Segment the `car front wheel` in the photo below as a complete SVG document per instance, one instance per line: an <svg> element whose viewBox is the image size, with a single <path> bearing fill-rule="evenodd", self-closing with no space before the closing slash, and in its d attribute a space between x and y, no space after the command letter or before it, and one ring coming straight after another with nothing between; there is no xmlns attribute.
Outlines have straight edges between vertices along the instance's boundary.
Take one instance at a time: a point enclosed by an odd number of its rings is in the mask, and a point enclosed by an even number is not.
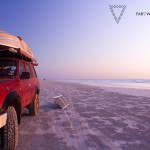
<svg viewBox="0 0 150 150"><path fill-rule="evenodd" d="M7 110L7 119L6 124L1 130L1 146L3 150L15 150L18 142L18 126L17 115L15 110L14 107L10 106L9 106Z"/></svg>

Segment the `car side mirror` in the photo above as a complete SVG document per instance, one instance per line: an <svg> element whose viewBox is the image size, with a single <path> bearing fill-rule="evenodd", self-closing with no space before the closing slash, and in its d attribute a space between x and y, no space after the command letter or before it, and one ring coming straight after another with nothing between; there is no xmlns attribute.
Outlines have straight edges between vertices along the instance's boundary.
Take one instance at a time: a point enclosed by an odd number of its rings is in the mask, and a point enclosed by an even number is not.
<svg viewBox="0 0 150 150"><path fill-rule="evenodd" d="M21 77L19 78L24 79L29 79L30 77L30 73L28 72L22 72Z"/></svg>

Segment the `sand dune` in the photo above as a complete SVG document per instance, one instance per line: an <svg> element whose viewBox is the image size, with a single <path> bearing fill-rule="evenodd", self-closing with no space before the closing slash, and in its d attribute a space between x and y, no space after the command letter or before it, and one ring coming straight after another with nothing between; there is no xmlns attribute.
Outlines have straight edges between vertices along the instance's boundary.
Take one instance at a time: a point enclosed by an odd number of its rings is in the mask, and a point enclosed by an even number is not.
<svg viewBox="0 0 150 150"><path fill-rule="evenodd" d="M75 84L50 81L41 81L40 110L39 115L35 117L28 116L28 112L24 111L21 124L19 127L19 142L17 150L150 150L150 100L148 97L136 96L121 94L114 92L106 91L98 87ZM60 95L61 93L70 103L70 105L64 109L56 108L56 105L54 104L53 97Z"/></svg>

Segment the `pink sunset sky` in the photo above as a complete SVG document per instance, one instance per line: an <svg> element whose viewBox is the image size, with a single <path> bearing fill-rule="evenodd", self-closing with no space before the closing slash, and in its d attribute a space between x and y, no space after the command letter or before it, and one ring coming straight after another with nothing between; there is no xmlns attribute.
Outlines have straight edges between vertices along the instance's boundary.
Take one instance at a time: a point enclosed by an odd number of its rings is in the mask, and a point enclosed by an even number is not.
<svg viewBox="0 0 150 150"><path fill-rule="evenodd" d="M0 27L7 32L12 34L21 36L30 46L40 65L36 69L40 78L76 78L74 79L83 78L104 79L108 78L115 79L132 78L137 79L150 79L150 44L149 40L150 32L150 16L137 16L135 12L149 12L150 2L146 0L137 2L136 0L130 1L116 0L112 1L104 0L93 0L95 1L87 0L55 0L47 0L43 1L39 0L34 0L32 1L29 0L25 1L17 1L16 3L4 1L0 3L3 6L0 11L1 22ZM127 5L119 23L117 24L110 11L109 5ZM115 10L119 15L119 10Z"/></svg>

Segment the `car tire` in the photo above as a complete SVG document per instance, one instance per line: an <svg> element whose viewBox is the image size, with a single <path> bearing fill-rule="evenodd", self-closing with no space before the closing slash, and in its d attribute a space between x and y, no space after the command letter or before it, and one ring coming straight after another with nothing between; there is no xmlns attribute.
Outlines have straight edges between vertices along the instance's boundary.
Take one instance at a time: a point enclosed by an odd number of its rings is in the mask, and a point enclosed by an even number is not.
<svg viewBox="0 0 150 150"><path fill-rule="evenodd" d="M7 119L6 124L1 130L1 146L3 150L15 150L18 143L18 124L17 115L15 110L14 107L10 106L9 106L7 110Z"/></svg>
<svg viewBox="0 0 150 150"><path fill-rule="evenodd" d="M30 103L28 107L29 111L29 114L32 116L36 116L38 114L39 108L39 98L38 94L35 94L35 97L32 103L31 104Z"/></svg>

